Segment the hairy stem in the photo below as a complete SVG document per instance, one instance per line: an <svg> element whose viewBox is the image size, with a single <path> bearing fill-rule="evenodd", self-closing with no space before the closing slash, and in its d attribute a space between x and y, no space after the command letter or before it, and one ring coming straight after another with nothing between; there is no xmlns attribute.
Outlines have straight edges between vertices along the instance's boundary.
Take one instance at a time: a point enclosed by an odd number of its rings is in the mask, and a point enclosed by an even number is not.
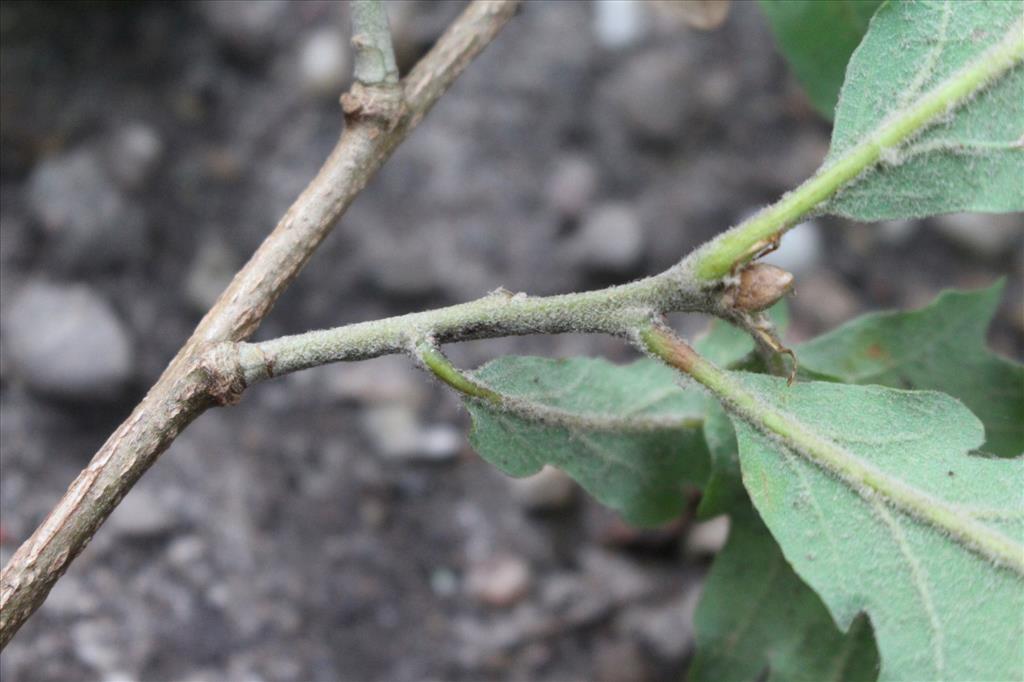
<svg viewBox="0 0 1024 682"><path fill-rule="evenodd" d="M630 337L642 327L645 347L691 374L721 396L732 395L738 414L776 433L789 435L800 453L868 487L887 485L843 459L843 453L787 416L759 405L726 375L681 343L667 341L659 329L641 326L655 313L699 310L734 320L735 314L721 297L722 279L769 242L880 160L884 151L893 150L1024 59L1024 32L1018 26L992 49L885 122L874 135L832 163L780 201L708 243L660 275L606 290L541 298L497 294L462 305L253 344L239 343L250 336L365 184L474 57L491 41L516 10L517 0L475 0L404 80L398 82L384 13L378 2L358 2L352 20L357 33L357 82L342 98L346 129L324 166L216 303L144 399L95 456L40 527L21 546L0 575L0 647L4 646L44 599L55 582L133 485L186 425L211 405L235 401L247 384L280 374L329 362L405 352L416 339L433 338L440 342L533 333L598 332ZM955 535L975 533L971 520L962 521L930 508L911 492L889 489L906 511ZM981 553L1024 571L998 537L977 535Z"/></svg>
<svg viewBox="0 0 1024 682"><path fill-rule="evenodd" d="M785 447L827 472L843 480L859 495L866 500L874 497L954 538L964 546L983 557L1024 576L1024 548L1006 536L963 514L949 504L886 474L804 424L794 416L767 403L749 391L731 375L701 356L668 328L660 324L653 324L641 329L639 336L645 349L668 364L691 376L718 397L726 408L756 429L779 439Z"/></svg>
<svg viewBox="0 0 1024 682"><path fill-rule="evenodd" d="M368 359L382 355L408 352L410 340L429 337L439 343L520 335L567 333L601 333L624 336L655 311L713 311L714 303L704 295L686 296L673 278L663 275L608 289L548 297L532 297L500 291L475 301L439 309L289 336L258 343L237 344L241 373L247 385L276 376L332 362ZM233 366L218 365L226 377L238 372Z"/></svg>
<svg viewBox="0 0 1024 682"><path fill-rule="evenodd" d="M808 214L834 195L844 186L875 165L886 151L895 149L941 117L966 102L978 91L1020 63L1024 58L1024 26L1017 22L999 43L940 83L909 106L888 119L868 138L831 163L823 167L812 177L773 205L762 210L744 222L714 239L692 255L694 262L693 272L699 281L713 281L725 276L739 263L752 257L758 245L793 227L799 219Z"/></svg>
<svg viewBox="0 0 1024 682"><path fill-rule="evenodd" d="M354 66L354 78L364 85L382 86L387 85L398 85L399 75L393 48L386 9L380 0L351 0L352 42L355 51Z"/></svg>
<svg viewBox="0 0 1024 682"><path fill-rule="evenodd" d="M347 117L344 133L317 175L213 306L140 404L104 444L39 527L21 545L0 574L0 649L44 601L48 592L128 491L182 430L209 406L233 400L244 385L238 376L218 371L237 355L232 347L210 351L211 346L248 338L366 183L445 91L515 13L518 0L478 0L470 5L382 104L379 89L355 85L342 102Z"/></svg>
<svg viewBox="0 0 1024 682"><path fill-rule="evenodd" d="M432 340L424 340L415 344L414 352L418 360L439 379L455 390L464 395L481 399L496 405L502 405L503 397L495 391L472 379L455 367Z"/></svg>

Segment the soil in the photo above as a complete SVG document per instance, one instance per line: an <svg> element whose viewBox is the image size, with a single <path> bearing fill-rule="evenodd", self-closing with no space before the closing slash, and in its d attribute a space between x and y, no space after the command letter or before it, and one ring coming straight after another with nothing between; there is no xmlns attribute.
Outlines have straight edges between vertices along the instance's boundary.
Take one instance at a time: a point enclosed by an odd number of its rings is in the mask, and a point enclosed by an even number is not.
<svg viewBox="0 0 1024 682"><path fill-rule="evenodd" d="M456 400L401 358L307 371L256 387L235 407L208 412L181 436L126 499L0 658L4 682L91 680L680 680L693 653L692 611L722 528L694 536L689 517L655 530L632 529L555 477L525 492L473 454L463 438L469 419ZM0 557L5 563L157 376L227 281L314 174L343 126L336 97L348 84L347 9L337 2L4 4L0 6L0 170L3 344L0 348ZM654 273L806 178L827 152L830 125L814 113L777 52L757 4L737 2L723 28L699 33L636 5L637 27L624 38L610 33L595 5L529 2L371 182L256 334L264 338L460 302L498 288L544 294L597 287ZM782 251L797 279L790 339L807 338L869 309L922 305L944 287L985 285L1007 274L1005 303L989 337L1002 352L1023 355L1021 218L943 218L870 227L822 219L794 233ZM615 339L568 336L472 342L450 349L454 361L468 368L506 353L599 355L626 362L635 354ZM406 70L461 8L458 2L391 5L399 61ZM71 327L59 306L84 296L110 316ZM68 336L73 339L48 356L17 350ZM707 320L681 316L678 327L695 334ZM995 242L979 244L971 236L991 224Z"/></svg>

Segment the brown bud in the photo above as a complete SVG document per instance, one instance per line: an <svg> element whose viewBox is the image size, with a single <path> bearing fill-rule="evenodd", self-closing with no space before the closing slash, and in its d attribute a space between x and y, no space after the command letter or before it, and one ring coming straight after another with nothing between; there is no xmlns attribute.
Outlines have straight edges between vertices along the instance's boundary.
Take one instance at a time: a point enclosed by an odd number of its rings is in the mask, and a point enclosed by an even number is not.
<svg viewBox="0 0 1024 682"><path fill-rule="evenodd" d="M733 307L747 312L758 312L771 306L792 290L794 282L794 275L778 267L763 263L756 263L748 266L741 271L740 280L733 295Z"/></svg>

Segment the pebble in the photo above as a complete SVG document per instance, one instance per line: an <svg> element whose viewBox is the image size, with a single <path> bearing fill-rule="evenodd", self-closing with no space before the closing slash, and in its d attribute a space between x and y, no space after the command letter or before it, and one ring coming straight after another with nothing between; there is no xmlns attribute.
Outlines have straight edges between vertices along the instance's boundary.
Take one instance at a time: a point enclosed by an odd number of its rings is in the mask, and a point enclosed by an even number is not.
<svg viewBox="0 0 1024 682"><path fill-rule="evenodd" d="M911 219L902 219L898 220L883 221L876 226L877 232L880 238L884 243L894 245L901 245L909 242L917 231L921 222Z"/></svg>
<svg viewBox="0 0 1024 682"><path fill-rule="evenodd" d="M96 611L100 604L93 591L86 586L81 579L74 575L64 575L51 589L42 607L43 611L53 615L63 617L87 615Z"/></svg>
<svg viewBox="0 0 1024 682"><path fill-rule="evenodd" d="M156 537L169 533L179 524L174 509L170 509L150 487L137 484L125 497L111 515L107 524L111 531L127 539L144 539Z"/></svg>
<svg viewBox="0 0 1024 682"><path fill-rule="evenodd" d="M42 227L48 239L48 246L54 254L59 268L71 271L94 271L137 262L146 254L147 232L144 214L138 207L129 203L106 174L96 153L90 149L80 149L70 153L47 159L38 164L29 179L27 191L28 207L32 216Z"/></svg>
<svg viewBox="0 0 1024 682"><path fill-rule="evenodd" d="M607 643L603 643L594 650L593 661L594 679L598 682L646 682L654 678L649 668L649 661L636 643L628 639L619 639Z"/></svg>
<svg viewBox="0 0 1024 682"><path fill-rule="evenodd" d="M422 429L420 436L420 453L422 458L434 461L444 461L456 457L462 449L463 439L462 432L449 424L438 424Z"/></svg>
<svg viewBox="0 0 1024 682"><path fill-rule="evenodd" d="M333 364L318 369L324 383L323 389L328 397L339 402L351 402L371 404L387 404L400 403L416 409L424 406L429 396L428 385L414 369L408 357L386 356L363 362Z"/></svg>
<svg viewBox="0 0 1024 682"><path fill-rule="evenodd" d="M376 452L389 459L412 462L437 462L450 460L459 454L462 444L461 434L451 426L439 425L425 428L420 424L415 411L405 404L380 404L368 407L363 414L363 426Z"/></svg>
<svg viewBox="0 0 1024 682"><path fill-rule="evenodd" d="M420 426L416 419L416 414L407 407L400 404L380 404L366 410L362 417L362 425L375 449L379 454L392 459L408 459L415 457L419 444Z"/></svg>
<svg viewBox="0 0 1024 682"><path fill-rule="evenodd" d="M531 476L507 479L512 497L528 512L545 512L565 509L572 505L575 495L576 484L566 472L546 464L539 472Z"/></svg>
<svg viewBox="0 0 1024 682"><path fill-rule="evenodd" d="M607 106L618 115L631 133L647 141L675 144L685 137L686 123L698 107L687 86L692 70L684 52L676 50L656 50L642 52L628 60L608 77L602 88L608 99Z"/></svg>
<svg viewBox="0 0 1024 682"><path fill-rule="evenodd" d="M304 89L312 95L333 98L338 98L348 78L351 67L347 40L338 29L330 28L323 28L307 36L300 50L299 61L300 78Z"/></svg>
<svg viewBox="0 0 1024 682"><path fill-rule="evenodd" d="M136 190L146 185L151 179L163 156L165 144L155 129L141 122L132 122L118 130L111 138L106 147L106 166L112 178L124 188L128 190Z"/></svg>
<svg viewBox="0 0 1024 682"><path fill-rule="evenodd" d="M30 388L42 393L73 400L89 400L115 397L131 378L134 372L135 351L130 336L112 306L91 288L83 285L64 285L35 281L24 286L15 296L6 310L3 320L3 331L6 348L13 370Z"/></svg>
<svg viewBox="0 0 1024 682"><path fill-rule="evenodd" d="M532 580L531 570L527 562L521 558L513 556L496 556L471 565L466 575L465 584L467 592L470 596L485 605L500 608L507 608L522 599L529 591Z"/></svg>
<svg viewBox="0 0 1024 682"><path fill-rule="evenodd" d="M645 35L645 19L642 6L632 0L603 0L590 6L593 12L593 29L595 38L599 45L608 49L621 49L629 46L637 42Z"/></svg>
<svg viewBox="0 0 1024 682"><path fill-rule="evenodd" d="M113 620L106 618L85 620L74 624L70 630L70 638L75 654L80 661L92 667L102 671L112 672L122 660L122 643L117 626Z"/></svg>
<svg viewBox="0 0 1024 682"><path fill-rule="evenodd" d="M858 296L838 277L827 271L819 271L799 280L791 301L792 307L808 313L816 320L821 330L831 329L853 318L860 310L861 305Z"/></svg>
<svg viewBox="0 0 1024 682"><path fill-rule="evenodd" d="M654 606L636 607L627 612L623 617L622 626L641 645L664 663L680 663L693 651L695 640L694 617L700 596L700 589L689 589L666 603Z"/></svg>
<svg viewBox="0 0 1024 682"><path fill-rule="evenodd" d="M1024 225L1019 216L1004 216L975 213L957 213L933 217L931 221L941 233L954 243L969 250L975 256L987 259L996 259L1008 252L1024 234Z"/></svg>
<svg viewBox="0 0 1024 682"><path fill-rule="evenodd" d="M716 555L724 546L728 538L730 525L728 516L722 515L705 521L696 523L690 528L685 541L685 549L688 556L695 557Z"/></svg>
<svg viewBox="0 0 1024 682"><path fill-rule="evenodd" d="M644 254L644 233L638 216L632 205L622 202L607 202L596 207L588 213L569 247L571 255L581 266L594 270L622 273L638 266Z"/></svg>
<svg viewBox="0 0 1024 682"><path fill-rule="evenodd" d="M28 263L32 250L32 238L31 231L25 221L19 217L5 213L0 218L0 262L3 266L12 265L23 265Z"/></svg>
<svg viewBox="0 0 1024 682"><path fill-rule="evenodd" d="M232 2L211 2L199 3L195 6L219 40L228 48L245 57L252 59L260 59L266 57L274 45L274 37L280 23L284 18L288 9L288 3L284 0L236 0Z"/></svg>
<svg viewBox="0 0 1024 682"><path fill-rule="evenodd" d="M228 285L241 265L240 259L224 240L211 232L203 237L193 257L184 280L184 291L186 299L197 311L204 312L210 309Z"/></svg>
<svg viewBox="0 0 1024 682"><path fill-rule="evenodd" d="M590 204L598 187L598 172L591 162L580 156L564 156L556 162L547 185L547 196L549 204L564 218L578 218Z"/></svg>

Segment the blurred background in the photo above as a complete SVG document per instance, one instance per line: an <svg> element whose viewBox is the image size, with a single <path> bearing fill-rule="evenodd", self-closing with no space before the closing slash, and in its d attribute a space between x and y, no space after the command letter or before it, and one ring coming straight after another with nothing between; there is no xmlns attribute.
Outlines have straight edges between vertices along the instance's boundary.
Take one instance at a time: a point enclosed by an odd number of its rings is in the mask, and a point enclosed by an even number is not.
<svg viewBox="0 0 1024 682"><path fill-rule="evenodd" d="M480 460L465 444L468 419L456 401L400 357L307 371L257 386L236 407L208 412L183 434L130 494L0 658L4 682L60 680L679 680L693 652L692 616L707 567L728 533L722 521L696 524L686 517L659 529L637 530L589 501L557 470L514 482ZM0 560L6 562L150 385L219 293L314 174L341 131L340 96L351 72L346 6L338 1L197 3L3 3L0 7L0 332ZM828 150L829 126L814 112L781 58L755 2L735 2L727 21L713 32L689 29L672 10L639 3L529 2L374 178L256 334L265 338L464 301L499 287L540 295L603 286L660 271L702 242L811 175ZM798 275L789 340L805 339L870 309L922 306L944 287L978 287L1008 276L1003 306L989 339L1004 354L1024 355L1022 217L960 215L866 226L823 218L790 233L775 260ZM600 355L626 362L635 355L616 339L564 336L477 342L450 348L453 359L468 368L503 354ZM462 8L459 2L402 2L388 5L401 68L407 70ZM676 321L686 334L698 334L708 321L692 315Z"/></svg>

